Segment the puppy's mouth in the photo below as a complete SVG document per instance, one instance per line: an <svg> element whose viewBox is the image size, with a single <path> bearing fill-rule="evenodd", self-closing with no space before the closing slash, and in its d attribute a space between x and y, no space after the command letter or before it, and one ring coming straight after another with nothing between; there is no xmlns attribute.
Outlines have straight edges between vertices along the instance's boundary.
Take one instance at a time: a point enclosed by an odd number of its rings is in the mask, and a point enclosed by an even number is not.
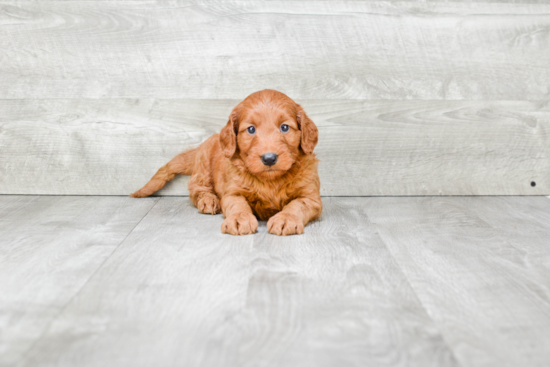
<svg viewBox="0 0 550 367"><path fill-rule="evenodd" d="M279 172L283 172L284 170L271 167L264 169L261 173L270 173Z"/></svg>
<svg viewBox="0 0 550 367"><path fill-rule="evenodd" d="M266 167L265 169L261 171L256 173L257 176L268 178L272 178L280 176L287 172L285 170L272 167Z"/></svg>

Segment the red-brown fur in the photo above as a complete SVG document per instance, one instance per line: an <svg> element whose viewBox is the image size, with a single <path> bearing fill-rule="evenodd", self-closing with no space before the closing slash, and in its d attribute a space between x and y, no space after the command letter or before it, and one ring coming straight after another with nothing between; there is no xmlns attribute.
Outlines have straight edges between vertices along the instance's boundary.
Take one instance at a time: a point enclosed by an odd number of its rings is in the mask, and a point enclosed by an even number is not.
<svg viewBox="0 0 550 367"><path fill-rule="evenodd" d="M306 224L321 214L320 184L317 171L317 160L313 151L318 139L318 130L300 106L284 94L273 90L264 90L252 94L234 108L227 124L220 133L210 137L197 148L180 154L160 169L144 187L130 196L137 197L149 196L161 188L177 174L190 174L189 189L191 200L201 213L216 214L223 212L225 218L221 228L223 233L241 235L254 233L258 226L257 217L261 220L268 220L267 226L270 233L278 235L302 234ZM277 163L270 167L263 164L260 157L269 151L278 154ZM284 135L279 128L284 123L291 128ZM255 126L257 132L251 136L247 131L248 126Z"/></svg>

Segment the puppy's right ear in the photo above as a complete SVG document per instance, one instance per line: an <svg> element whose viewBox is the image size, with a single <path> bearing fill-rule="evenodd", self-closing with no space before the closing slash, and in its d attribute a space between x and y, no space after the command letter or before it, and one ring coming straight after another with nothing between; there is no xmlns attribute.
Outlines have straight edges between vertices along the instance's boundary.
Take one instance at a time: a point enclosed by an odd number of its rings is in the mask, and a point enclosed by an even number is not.
<svg viewBox="0 0 550 367"><path fill-rule="evenodd" d="M237 146L238 119L238 113L236 107L231 113L228 121L225 127L221 130L220 135L220 143L222 150L224 154L227 158L231 158L235 154Z"/></svg>

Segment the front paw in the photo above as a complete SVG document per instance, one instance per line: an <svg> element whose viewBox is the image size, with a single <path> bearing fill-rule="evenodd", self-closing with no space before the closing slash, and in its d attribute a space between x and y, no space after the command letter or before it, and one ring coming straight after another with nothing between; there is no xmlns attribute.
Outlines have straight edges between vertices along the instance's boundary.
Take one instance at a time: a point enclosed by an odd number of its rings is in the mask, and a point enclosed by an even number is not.
<svg viewBox="0 0 550 367"><path fill-rule="evenodd" d="M212 215L221 213L220 201L219 201L218 197L212 194L208 194L210 195L204 195L197 203L197 207L199 211L200 212L204 214L212 214Z"/></svg>
<svg viewBox="0 0 550 367"><path fill-rule="evenodd" d="M297 216L290 213L280 212L269 219L267 223L268 232L275 235L282 236L298 234L303 234L304 230L304 226L302 220Z"/></svg>
<svg viewBox="0 0 550 367"><path fill-rule="evenodd" d="M226 218L222 224L221 229L222 233L225 233L235 235L243 235L255 233L258 227L258 222L256 218L253 214L244 212Z"/></svg>

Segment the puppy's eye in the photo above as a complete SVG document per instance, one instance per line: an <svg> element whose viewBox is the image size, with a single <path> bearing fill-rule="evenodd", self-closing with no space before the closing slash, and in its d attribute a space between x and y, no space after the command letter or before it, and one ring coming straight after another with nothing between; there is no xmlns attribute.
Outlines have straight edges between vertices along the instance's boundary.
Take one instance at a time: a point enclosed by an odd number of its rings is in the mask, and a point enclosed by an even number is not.
<svg viewBox="0 0 550 367"><path fill-rule="evenodd" d="M283 133L287 133L289 130L289 126L285 124L282 124L280 127L280 131Z"/></svg>
<svg viewBox="0 0 550 367"><path fill-rule="evenodd" d="M247 131L250 135L254 135L256 131L255 127L253 126L251 126L247 128Z"/></svg>

